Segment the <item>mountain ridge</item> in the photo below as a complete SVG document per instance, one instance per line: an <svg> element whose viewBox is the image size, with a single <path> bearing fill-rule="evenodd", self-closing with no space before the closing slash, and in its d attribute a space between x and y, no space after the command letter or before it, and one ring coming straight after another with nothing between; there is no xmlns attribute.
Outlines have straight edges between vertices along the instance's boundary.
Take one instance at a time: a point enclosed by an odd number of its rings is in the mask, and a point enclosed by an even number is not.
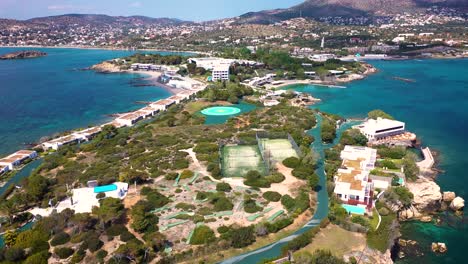
<svg viewBox="0 0 468 264"><path fill-rule="evenodd" d="M302 17L315 18L333 16L353 17L366 16L381 16L406 12L414 12L421 11L431 6L437 5L438 6L455 8L461 10L468 10L468 1L464 0L374 0L307 0L302 3L285 9L280 9L266 10L258 12L250 12L239 16L238 23L258 23L262 24L276 22L293 18Z"/></svg>

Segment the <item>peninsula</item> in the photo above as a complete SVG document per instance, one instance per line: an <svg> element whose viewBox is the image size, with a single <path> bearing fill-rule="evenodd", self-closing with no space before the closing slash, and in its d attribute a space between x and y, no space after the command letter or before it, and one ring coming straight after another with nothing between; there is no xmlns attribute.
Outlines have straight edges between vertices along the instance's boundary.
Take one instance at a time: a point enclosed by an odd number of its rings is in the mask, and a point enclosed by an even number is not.
<svg viewBox="0 0 468 264"><path fill-rule="evenodd" d="M39 51L32 50L28 50L26 51L21 51L9 53L1 55L0 56L0 60L7 60L22 59L26 59L33 58L42 57L47 55L47 53Z"/></svg>

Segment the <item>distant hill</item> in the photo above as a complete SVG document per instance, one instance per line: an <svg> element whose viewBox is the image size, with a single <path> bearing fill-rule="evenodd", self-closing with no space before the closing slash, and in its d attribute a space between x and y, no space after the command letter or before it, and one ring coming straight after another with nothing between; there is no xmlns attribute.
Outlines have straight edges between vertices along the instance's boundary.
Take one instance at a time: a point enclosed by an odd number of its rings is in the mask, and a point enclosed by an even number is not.
<svg viewBox="0 0 468 264"><path fill-rule="evenodd" d="M250 12L239 17L238 23L258 23L263 24L275 22L298 17L302 17L315 18L333 16L353 17L362 16L370 16L419 11L434 5L450 7L462 10L468 10L468 0L308 0L300 4L286 9L279 9L256 12Z"/></svg>
<svg viewBox="0 0 468 264"><path fill-rule="evenodd" d="M65 26L70 25L80 25L103 26L111 26L134 25L177 25L191 22L179 20L180 19L164 18L154 18L142 16L131 16L127 17L121 16L112 16L96 14L65 14L65 15L42 17L22 21L12 20L8 21L11 23L16 22L24 24L31 23L35 24L56 25L61 25Z"/></svg>

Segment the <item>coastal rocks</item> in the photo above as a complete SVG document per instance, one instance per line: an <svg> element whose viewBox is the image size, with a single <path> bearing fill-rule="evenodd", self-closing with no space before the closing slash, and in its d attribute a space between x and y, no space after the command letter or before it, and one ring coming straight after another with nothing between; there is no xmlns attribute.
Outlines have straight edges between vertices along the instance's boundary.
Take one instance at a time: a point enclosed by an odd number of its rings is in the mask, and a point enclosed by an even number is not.
<svg viewBox="0 0 468 264"><path fill-rule="evenodd" d="M405 220L417 219L421 218L422 214L412 205L408 208L404 209L399 212L399 219L404 221Z"/></svg>
<svg viewBox="0 0 468 264"><path fill-rule="evenodd" d="M421 217L420 221L422 222L429 223L427 222L432 222L432 217L430 216L424 216L422 217Z"/></svg>
<svg viewBox="0 0 468 264"><path fill-rule="evenodd" d="M457 198L454 198L450 205L450 208L455 211L458 211L464 208L464 199L460 197L455 197Z"/></svg>
<svg viewBox="0 0 468 264"><path fill-rule="evenodd" d="M456 195L455 196L455 192L451 192L447 191L448 192L444 192L443 195L443 201L446 202L450 202L455 199Z"/></svg>
<svg viewBox="0 0 468 264"><path fill-rule="evenodd" d="M407 245L413 246L417 244L417 242L413 240L405 240L400 238L399 240L398 238L398 245L402 247L404 247L409 246Z"/></svg>
<svg viewBox="0 0 468 264"><path fill-rule="evenodd" d="M407 186L410 192L413 193L414 197L412 205L416 208L418 212L423 213L428 213L436 211L440 209L442 197L440 186L433 181L423 178L419 178L416 182L412 183L408 183Z"/></svg>
<svg viewBox="0 0 468 264"><path fill-rule="evenodd" d="M355 251L348 253L343 256L343 259L348 262L349 262L351 257L353 257L356 259L360 259L360 263L386 264L393 264L393 261L391 257L391 253L389 249L384 253L379 252L381 251L371 249L367 247L362 251Z"/></svg>
<svg viewBox="0 0 468 264"><path fill-rule="evenodd" d="M446 244L445 243L435 242L434 242L431 244L431 248L432 252L437 253L445 253L447 250Z"/></svg>
<svg viewBox="0 0 468 264"><path fill-rule="evenodd" d="M121 71L119 67L111 62L105 61L98 64L92 66L91 69L101 73L114 73L119 72Z"/></svg>
<svg viewBox="0 0 468 264"><path fill-rule="evenodd" d="M47 55L47 53L39 51L30 50L28 51L21 51L4 54L5 55L0 55L0 60L5 60L20 59L35 58L45 56Z"/></svg>

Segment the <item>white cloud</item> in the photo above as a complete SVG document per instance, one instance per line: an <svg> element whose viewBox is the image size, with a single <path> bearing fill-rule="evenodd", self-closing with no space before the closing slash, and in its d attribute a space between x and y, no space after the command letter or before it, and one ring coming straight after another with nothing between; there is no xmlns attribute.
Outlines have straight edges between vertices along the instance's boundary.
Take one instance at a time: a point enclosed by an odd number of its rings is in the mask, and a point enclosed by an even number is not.
<svg viewBox="0 0 468 264"><path fill-rule="evenodd" d="M142 3L138 1L132 3L128 6L136 8L142 7Z"/></svg>

